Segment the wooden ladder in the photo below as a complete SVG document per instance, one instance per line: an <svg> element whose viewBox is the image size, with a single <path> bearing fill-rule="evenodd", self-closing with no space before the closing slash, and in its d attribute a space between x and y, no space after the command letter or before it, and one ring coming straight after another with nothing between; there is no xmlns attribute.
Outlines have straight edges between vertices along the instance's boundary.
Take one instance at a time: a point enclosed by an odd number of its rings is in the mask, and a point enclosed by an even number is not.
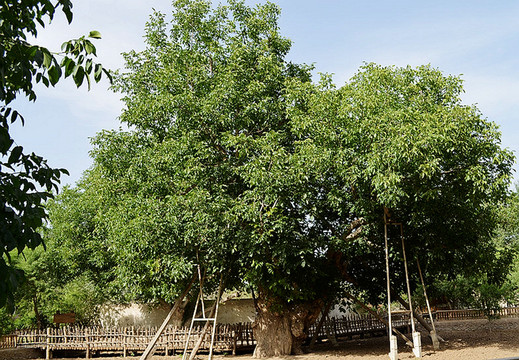
<svg viewBox="0 0 519 360"><path fill-rule="evenodd" d="M182 360L187 360L186 357L188 349L190 339L195 322L201 322L206 325L212 322L212 329L210 345L209 354L208 360L212 360L213 352L213 348L215 336L218 312L219 304L221 295L222 285L222 278L221 276L214 308L210 311L214 314L209 313L209 316L206 315L206 309L204 299L203 286L205 275L203 277L200 266L198 265L198 272L200 287L191 322L183 353ZM201 339L199 339L200 343L205 335L204 329L200 335ZM200 305L201 311L201 317L197 317L197 313Z"/></svg>

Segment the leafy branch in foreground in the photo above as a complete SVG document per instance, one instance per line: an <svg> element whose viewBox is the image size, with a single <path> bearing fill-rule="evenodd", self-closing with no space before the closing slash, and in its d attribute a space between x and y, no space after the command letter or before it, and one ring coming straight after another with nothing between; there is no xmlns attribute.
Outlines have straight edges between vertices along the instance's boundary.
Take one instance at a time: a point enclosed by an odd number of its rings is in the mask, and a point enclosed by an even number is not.
<svg viewBox="0 0 519 360"><path fill-rule="evenodd" d="M90 89L91 75L97 83L101 80L103 72L111 82L110 73L92 59L96 56L96 48L89 39L100 39L100 33L94 30L87 36L65 42L60 53L53 53L45 47L31 44L27 39L28 35L37 38L38 26L45 27L46 20L50 23L53 19L57 9L61 8L69 23L72 21L72 4L70 0L42 0L38 1L26 0L17 1L5 0L0 5L0 163L0 306L13 302L13 292L23 279L22 272L10 265L10 251L17 250L19 254L27 247L33 249L42 243L41 235L36 230L41 226L46 216L43 205L46 200L52 197L51 190L57 190L61 175L69 173L64 169L54 169L49 167L45 159L33 153L25 154L22 147L17 145L11 136L9 126L16 121L25 122L23 116L9 105L21 93L31 101L36 101L35 84L40 82L47 86L57 84L62 77L71 77L78 88L86 80Z"/></svg>

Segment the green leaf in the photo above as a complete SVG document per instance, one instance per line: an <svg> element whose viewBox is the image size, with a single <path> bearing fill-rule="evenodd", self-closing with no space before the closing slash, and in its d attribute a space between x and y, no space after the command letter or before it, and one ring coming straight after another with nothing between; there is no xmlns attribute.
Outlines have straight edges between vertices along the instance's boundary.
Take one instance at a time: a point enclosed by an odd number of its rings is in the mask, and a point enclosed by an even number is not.
<svg viewBox="0 0 519 360"><path fill-rule="evenodd" d="M94 45L88 40L85 40L85 50L87 54L93 54L95 57L96 53L96 49Z"/></svg>
<svg viewBox="0 0 519 360"><path fill-rule="evenodd" d="M64 59L65 73L65 79L73 73L76 66L76 64L73 59L67 57L67 58Z"/></svg>
<svg viewBox="0 0 519 360"><path fill-rule="evenodd" d="M44 67L49 68L52 62L53 58L53 57L47 49L43 48L42 50L43 56L43 63Z"/></svg>
<svg viewBox="0 0 519 360"><path fill-rule="evenodd" d="M89 74L92 72L93 65L93 63L92 59L87 59L85 66L85 71L88 75Z"/></svg>
<svg viewBox="0 0 519 360"><path fill-rule="evenodd" d="M17 112L19 111L13 110L11 114L11 123L13 123L18 119L16 118L20 118L23 126L24 122L24 118Z"/></svg>
<svg viewBox="0 0 519 360"><path fill-rule="evenodd" d="M34 58L34 57L36 54L39 48L38 46L31 46L29 50L29 54L30 58Z"/></svg>
<svg viewBox="0 0 519 360"><path fill-rule="evenodd" d="M9 117L10 114L12 110L12 108L4 108L3 110L2 108L3 114L1 115L5 118Z"/></svg>
<svg viewBox="0 0 519 360"><path fill-rule="evenodd" d="M72 22L73 18L73 14L71 10L72 6L73 5L69 2L68 1L66 6L64 3L63 8L63 12L65 13L67 20L69 24Z"/></svg>
<svg viewBox="0 0 519 360"><path fill-rule="evenodd" d="M49 70L48 73L50 82L54 87L57 82L58 82L61 76L61 68L56 66L52 66Z"/></svg>
<svg viewBox="0 0 519 360"><path fill-rule="evenodd" d="M106 70L108 69L103 68L102 70L105 74L109 80L111 84L113 82L113 78L110 72L111 71Z"/></svg>
<svg viewBox="0 0 519 360"><path fill-rule="evenodd" d="M0 127L0 153L4 155L6 154L13 143L13 141L10 136L6 128L4 127Z"/></svg>
<svg viewBox="0 0 519 360"><path fill-rule="evenodd" d="M91 86L91 82L89 74L85 73L84 77L86 78L87 82L87 89L90 90Z"/></svg>
<svg viewBox="0 0 519 360"><path fill-rule="evenodd" d="M103 68L101 64L96 64L95 67L94 74L94 78L96 82L99 82L101 78L102 74Z"/></svg>
<svg viewBox="0 0 519 360"><path fill-rule="evenodd" d="M101 39L101 33L98 31L97 31L93 30L95 31L90 31L89 35L88 36L88 37L96 39Z"/></svg>
<svg viewBox="0 0 519 360"><path fill-rule="evenodd" d="M17 163L20 159L21 155L23 151L23 147L21 146L15 146L11 151L11 153L8 160L8 164L13 164Z"/></svg>
<svg viewBox="0 0 519 360"><path fill-rule="evenodd" d="M85 74L84 70L82 66L76 65L75 70L73 74L73 78L75 83L77 87L80 87L82 84L84 80Z"/></svg>

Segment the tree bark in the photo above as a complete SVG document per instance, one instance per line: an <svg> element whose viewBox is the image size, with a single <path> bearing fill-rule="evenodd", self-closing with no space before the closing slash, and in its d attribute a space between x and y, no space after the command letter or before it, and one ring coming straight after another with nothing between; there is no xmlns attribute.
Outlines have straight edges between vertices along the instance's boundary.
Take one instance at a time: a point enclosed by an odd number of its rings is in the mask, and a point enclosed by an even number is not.
<svg viewBox="0 0 519 360"><path fill-rule="evenodd" d="M254 327L254 333L257 343L254 353L254 357L261 358L294 354L302 354L302 344L306 340L309 326L315 322L322 308L322 300L311 301L294 305L288 305L279 300L270 300L261 290L258 295L256 308L257 312Z"/></svg>

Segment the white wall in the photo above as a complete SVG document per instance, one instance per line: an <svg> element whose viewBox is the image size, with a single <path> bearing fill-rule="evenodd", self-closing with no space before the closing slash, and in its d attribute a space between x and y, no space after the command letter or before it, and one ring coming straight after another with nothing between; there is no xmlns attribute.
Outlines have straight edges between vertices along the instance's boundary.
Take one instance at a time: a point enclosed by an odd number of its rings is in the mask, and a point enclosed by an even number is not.
<svg viewBox="0 0 519 360"><path fill-rule="evenodd" d="M102 326L110 327L114 326L121 327L127 327L160 326L167 315L170 309L168 305L154 306L143 304L132 304L127 306L117 305L104 306L101 312L100 321ZM219 304L218 323L229 324L243 322L252 322L256 316L252 299L231 299ZM177 314L169 323L177 326L181 326L181 315ZM209 307L210 302L206 302L206 307Z"/></svg>

